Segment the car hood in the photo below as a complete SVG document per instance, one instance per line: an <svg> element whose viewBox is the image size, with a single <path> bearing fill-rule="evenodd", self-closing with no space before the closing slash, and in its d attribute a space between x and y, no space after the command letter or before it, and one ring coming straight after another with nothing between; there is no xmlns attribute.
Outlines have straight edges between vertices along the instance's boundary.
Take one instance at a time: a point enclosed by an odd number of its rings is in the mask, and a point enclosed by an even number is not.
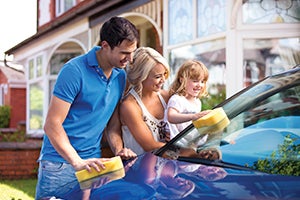
<svg viewBox="0 0 300 200"><path fill-rule="evenodd" d="M91 179L81 183L76 190L71 191L67 194L66 199L77 199L82 197L86 191L89 191L89 198L92 199L180 199L249 199L300 199L300 177L276 175L268 174L250 170L241 170L212 166L201 164L193 164L186 162L161 158L151 153L146 153L134 159L124 162L124 168L115 172Z"/></svg>

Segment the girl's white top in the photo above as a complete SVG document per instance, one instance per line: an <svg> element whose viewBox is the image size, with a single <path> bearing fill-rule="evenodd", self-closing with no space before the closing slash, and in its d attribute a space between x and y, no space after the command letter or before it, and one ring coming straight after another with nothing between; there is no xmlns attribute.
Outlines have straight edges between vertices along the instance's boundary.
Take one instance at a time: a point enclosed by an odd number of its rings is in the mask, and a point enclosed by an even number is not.
<svg viewBox="0 0 300 200"><path fill-rule="evenodd" d="M180 113L186 114L189 113L197 113L201 111L201 103L200 99L196 99L196 105L187 100L184 96L181 96L177 94L175 94L170 97L170 98L167 105L167 109L165 115L165 119L168 123L168 124L170 131L170 137L171 139L175 137L178 133L185 129L186 127L192 123L192 121L176 124L170 123L168 121L167 111L169 108L173 108L177 110Z"/></svg>

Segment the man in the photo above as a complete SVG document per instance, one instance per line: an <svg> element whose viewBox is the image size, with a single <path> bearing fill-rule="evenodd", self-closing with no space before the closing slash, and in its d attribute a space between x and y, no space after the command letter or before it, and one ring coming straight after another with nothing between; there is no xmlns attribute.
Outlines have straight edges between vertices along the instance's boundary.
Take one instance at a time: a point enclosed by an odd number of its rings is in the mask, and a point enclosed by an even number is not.
<svg viewBox="0 0 300 200"><path fill-rule="evenodd" d="M101 158L100 142L106 127L108 132L108 140L115 155L119 155L124 159L135 157L135 153L128 149L123 149L119 123L117 106L123 94L126 84L126 74L124 69L128 62L131 62L133 53L137 47L138 37L138 32L133 24L124 18L118 17L113 17L104 23L100 31L100 46L96 46L87 53L72 59L64 65L59 74L55 85L44 127L45 134L39 160L39 170L37 187L36 192L36 199L54 196L57 198L64 198L67 192L73 189L78 183L75 174L76 171L86 169L90 172L93 167L98 171L104 168L103 161L108 160L105 158Z"/></svg>

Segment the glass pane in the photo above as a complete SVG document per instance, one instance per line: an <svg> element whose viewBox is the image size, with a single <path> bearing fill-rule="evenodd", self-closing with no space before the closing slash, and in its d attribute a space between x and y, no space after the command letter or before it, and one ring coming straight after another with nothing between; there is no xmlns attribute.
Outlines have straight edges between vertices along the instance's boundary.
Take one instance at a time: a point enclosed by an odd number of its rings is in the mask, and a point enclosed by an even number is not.
<svg viewBox="0 0 300 200"><path fill-rule="evenodd" d="M57 75L63 65L70 59L79 55L81 54L79 53L60 53L58 54L54 54L51 59L50 62L50 74L53 75Z"/></svg>
<svg viewBox="0 0 300 200"><path fill-rule="evenodd" d="M73 7L75 5L75 1L73 0L64 0L64 11L66 11Z"/></svg>
<svg viewBox="0 0 300 200"><path fill-rule="evenodd" d="M192 0L184 0L186 1L178 0L169 0L171 1L168 1L169 10L168 8L169 14L168 22L169 26L169 43L170 45L188 41L192 39L193 37L193 11Z"/></svg>
<svg viewBox="0 0 300 200"><path fill-rule="evenodd" d="M37 64L36 68L37 72L36 70L37 77L43 76L42 75L42 56L38 56L40 57L37 57Z"/></svg>
<svg viewBox="0 0 300 200"><path fill-rule="evenodd" d="M248 108L232 119L226 130L223 134L228 136L223 139L230 144L222 146L223 157L224 161L235 163L235 164L251 166L259 164L257 161L267 159L273 160L276 159L278 163L287 161L288 157L280 155L282 153L293 153L299 158L299 152L295 151L293 152L291 147L287 152L279 151L284 146L286 140L292 142L296 145L300 144L299 136L300 104L300 87L295 80L295 86L290 88L280 87L280 91L273 95L258 102L247 103ZM277 79L278 86L281 80L286 81L285 76L281 79L283 80ZM270 165L263 170L267 170L272 165ZM253 91L258 91L258 87L252 90ZM269 85L272 86L273 82L270 81ZM277 155L271 155L276 151ZM244 97L242 101L247 101ZM292 162L286 162L293 165Z"/></svg>
<svg viewBox="0 0 300 200"><path fill-rule="evenodd" d="M198 24L198 37L205 36L216 33L225 31L226 26L225 23L225 18L226 20L225 13L225 0L199 0L197 1L198 5L198 14L197 18Z"/></svg>
<svg viewBox="0 0 300 200"><path fill-rule="evenodd" d="M299 22L300 20L300 5L299 0L249 0L245 1L245 0L242 7L243 11L243 22L246 23L250 24L269 23L292 23Z"/></svg>
<svg viewBox="0 0 300 200"><path fill-rule="evenodd" d="M44 83L41 81L30 85L29 88L30 101L29 104L29 129L32 130L42 129L43 119L43 107L44 95L42 83Z"/></svg>
<svg viewBox="0 0 300 200"><path fill-rule="evenodd" d="M244 86L247 86L269 75L275 74L290 68L294 66L298 63L300 63L300 44L298 38L285 38L281 39L250 39L244 40L244 48L243 52L244 56L243 63L244 61Z"/></svg>
<svg viewBox="0 0 300 200"><path fill-rule="evenodd" d="M188 59L195 59L200 61L204 63L208 69L210 75L208 81L208 87L209 97L202 99L203 109L209 109L216 105L225 99L226 94L225 93L225 71L226 65L225 44L225 40L219 39L221 40L216 40L194 45L185 46L180 48L174 49L170 52L170 64L171 70L170 77L166 83L166 88L171 84L172 80L175 76L177 70L182 63Z"/></svg>
<svg viewBox="0 0 300 200"><path fill-rule="evenodd" d="M29 62L29 79L35 78L34 77L34 61L32 58Z"/></svg>
<svg viewBox="0 0 300 200"><path fill-rule="evenodd" d="M49 103L50 101L54 87L56 80L50 80L49 83Z"/></svg>

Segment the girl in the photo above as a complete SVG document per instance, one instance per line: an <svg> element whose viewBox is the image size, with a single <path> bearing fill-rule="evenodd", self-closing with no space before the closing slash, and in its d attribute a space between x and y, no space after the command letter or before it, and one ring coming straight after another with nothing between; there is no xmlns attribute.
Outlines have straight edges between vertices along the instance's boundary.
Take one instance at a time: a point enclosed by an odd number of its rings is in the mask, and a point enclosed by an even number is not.
<svg viewBox="0 0 300 200"><path fill-rule="evenodd" d="M208 70L204 64L198 61L194 60L188 60L180 67L178 71L175 79L170 88L170 94L171 96L168 102L167 111L167 121L169 122L170 134L170 138L173 138L180 132L190 124L191 124L192 120L195 120L207 114L209 111L201 111L201 103L200 98L207 95L207 88L206 84L209 76Z"/></svg>
<svg viewBox="0 0 300 200"><path fill-rule="evenodd" d="M168 102L166 113L166 119L165 119L168 124L170 135L170 139L174 138L175 136L189 125L191 124L193 120L197 120L210 112L209 110L201 112L201 107L202 105L200 99L208 94L207 89L207 82L209 75L207 67L202 63L196 60L189 60L182 64L178 71L175 79L170 88L170 94L171 96ZM209 138L208 133L200 137L197 129L194 129L193 132L189 133L178 142L178 146L191 148L198 152L199 156L202 158L209 159L213 160L221 158L221 153L218 148L215 147L202 149L201 146L208 142Z"/></svg>

